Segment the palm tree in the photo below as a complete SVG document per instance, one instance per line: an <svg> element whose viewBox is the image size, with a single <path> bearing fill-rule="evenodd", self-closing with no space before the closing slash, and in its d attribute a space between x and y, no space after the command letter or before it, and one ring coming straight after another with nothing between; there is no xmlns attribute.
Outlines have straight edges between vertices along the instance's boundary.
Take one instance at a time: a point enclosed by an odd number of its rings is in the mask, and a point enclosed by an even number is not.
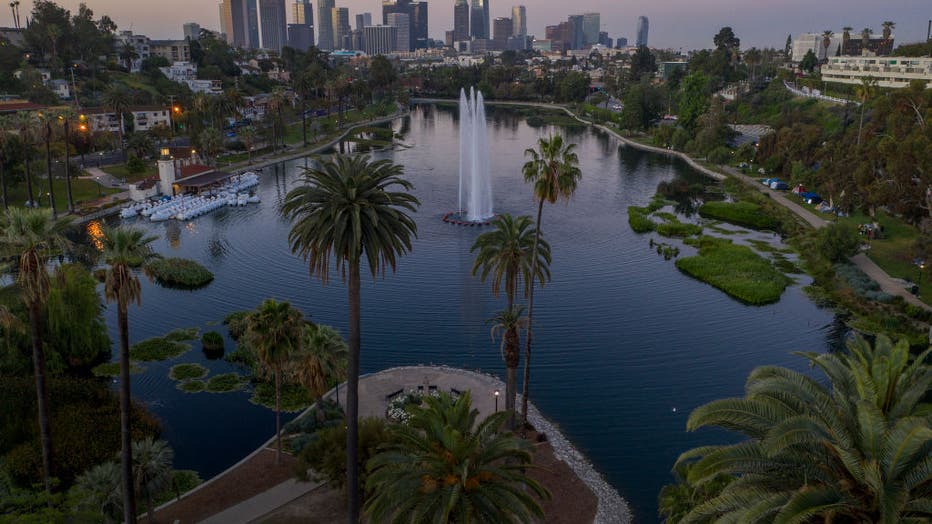
<svg viewBox="0 0 932 524"><path fill-rule="evenodd" d="M734 444L706 446L682 454L677 464L694 462L688 472L688 482L700 487L725 474L734 478L720 494L695 506L681 522L727 521L732 522L870 522L882 524L928 522L932 517L931 432L927 397L932 371L928 363L932 348L911 359L906 340L894 345L888 337L878 336L873 348L860 337L849 344L849 353L804 354L828 379L829 384L788 369L768 365L754 370L747 381L745 398L717 400L693 411L686 426L690 430L715 425L745 434L748 440Z"/></svg>
<svg viewBox="0 0 932 524"><path fill-rule="evenodd" d="M67 250L70 244L64 234L70 223L68 219L56 220L47 211L18 208L10 208L5 211L0 240L0 251L4 258L15 259L18 270L17 279L29 316L32 351L37 397L37 417L39 426L43 465L43 475L46 491L51 492L50 480L53 475L53 452L46 372L45 354L43 344L42 312L50 289L50 284L47 263L51 256L60 254Z"/></svg>
<svg viewBox="0 0 932 524"><path fill-rule="evenodd" d="M209 164L216 164L216 158L223 146L223 138L220 132L214 128L205 128L198 137L201 149L206 157Z"/></svg>
<svg viewBox="0 0 932 524"><path fill-rule="evenodd" d="M884 42L889 42L892 34L892 31L895 27L895 22L891 21L884 21L882 24L883 29L882 30L882 34Z"/></svg>
<svg viewBox="0 0 932 524"><path fill-rule="evenodd" d="M32 154L32 140L35 135L38 123L33 113L23 111L16 114L15 123L19 133L20 138L23 144L24 166L28 197L28 205L32 207L35 203L30 166L30 161Z"/></svg>
<svg viewBox="0 0 932 524"><path fill-rule="evenodd" d="M120 148L125 159L126 154L124 138L125 128L123 116L130 103L130 97L126 89L119 85L112 85L102 95L102 102L103 106L116 115L119 121Z"/></svg>
<svg viewBox="0 0 932 524"><path fill-rule="evenodd" d="M870 28L865 28L861 30L862 44L862 53L867 50L868 50L870 42L871 35L873 34L873 30Z"/></svg>
<svg viewBox="0 0 932 524"><path fill-rule="evenodd" d="M302 72L297 74L293 81L293 86L296 94L300 96L301 100L302 128L303 144L304 148L308 145L307 134L307 99L314 87L314 81L308 72Z"/></svg>
<svg viewBox="0 0 932 524"><path fill-rule="evenodd" d="M299 254L308 262L311 273L326 283L329 277L330 255L334 255L348 285L349 325L346 415L347 425L347 491L350 522L355 523L359 520L358 447L358 387L361 340L360 304L360 268L364 257L373 276L385 273L389 267L394 272L398 257L411 250L418 226L407 212L415 212L420 203L410 192L414 186L402 177L403 168L386 160L372 161L365 155L337 155L328 159L321 159L318 165L304 173L303 185L288 192L282 208L283 214L293 222L289 237L292 252ZM402 191L392 191L396 186Z"/></svg>
<svg viewBox="0 0 932 524"><path fill-rule="evenodd" d="M874 96L876 89L876 80L871 77L862 77L861 81L861 85L855 87L855 91L856 95L860 101L860 114L857 141L855 145L860 145L862 137L862 132L864 116L867 103Z"/></svg>
<svg viewBox="0 0 932 524"><path fill-rule="evenodd" d="M116 523L121 522L122 504L122 498L120 474L120 467L114 462L105 462L94 467L82 474L76 479L75 486L80 495L80 506L88 508L104 517L106 523Z"/></svg>
<svg viewBox="0 0 932 524"><path fill-rule="evenodd" d="M251 156L252 150L256 137L256 132L254 127L250 125L242 127L238 130L238 134L243 143L246 148L248 157L248 162L251 163Z"/></svg>
<svg viewBox="0 0 932 524"><path fill-rule="evenodd" d="M407 424L399 424L393 429L394 437L386 449L368 461L367 489L371 494L366 503L366 510L372 522L418 523L423 522L520 522L543 521L544 514L536 499L549 499L549 492L524 472L532 461L532 444L502 430L509 415L505 412L493 413L477 424L478 410L472 409L469 391L456 399L444 392L438 397L425 397L425 407L410 407L411 417Z"/></svg>
<svg viewBox="0 0 932 524"><path fill-rule="evenodd" d="M274 89L270 96L268 104L268 111L274 115L273 128L273 140L272 147L273 152L277 146L275 138L277 128L279 131L282 147L285 147L285 129L283 119L283 110L287 100L284 90L280 87Z"/></svg>
<svg viewBox="0 0 932 524"><path fill-rule="evenodd" d="M9 207L7 188L7 183L5 173L5 165L8 159L6 155L6 145L9 137L9 133L12 127L12 123L10 118L0 114L0 197L2 197L2 202L4 210Z"/></svg>
<svg viewBox="0 0 932 524"><path fill-rule="evenodd" d="M845 26L843 29L843 33L842 54L847 54L848 44L850 40L850 32L853 31L853 28L849 26Z"/></svg>
<svg viewBox="0 0 932 524"><path fill-rule="evenodd" d="M308 324L304 329L302 343L300 349L292 355L291 374L297 382L305 386L315 398L316 414L319 421L323 421L322 398L332 381L342 382L346 377L346 362L348 350L346 343L337 331L330 326L315 324Z"/></svg>
<svg viewBox="0 0 932 524"><path fill-rule="evenodd" d="M134 484L139 494L144 497L146 501L148 523L155 523L152 501L153 496L161 492L167 487L171 485L173 470L173 461L174 455L173 451L165 441L153 439L149 437L141 441L133 441L133 470Z"/></svg>
<svg viewBox="0 0 932 524"><path fill-rule="evenodd" d="M499 312L488 321L492 323L490 334L493 341L500 336L502 340L500 347L501 356L506 365L506 391L505 398L506 402L505 409L509 413L508 422L509 429L515 429L516 374L520 358L520 330L527 328L527 319L523 315L525 307L518 305L513 305Z"/></svg>
<svg viewBox="0 0 932 524"><path fill-rule="evenodd" d="M53 136L53 132L52 123L55 119L53 115L45 113L37 113L42 125L42 137L45 145L46 155L46 161L47 177L49 186L48 191L50 207L53 219L57 217L57 213L55 203L51 151L51 144Z"/></svg>
<svg viewBox="0 0 932 524"><path fill-rule="evenodd" d="M102 239L102 258L109 267L106 271L105 284L105 297L108 302L117 302L120 355L119 363L120 371L121 450L121 463L124 519L126 523L133 524L136 518L136 508L132 469L133 463L131 433L131 408L130 363L128 328L128 307L130 303L141 304L141 289L139 280L133 270L156 255L151 251L151 244L157 237L147 235L140 229L123 227L105 230Z"/></svg>
<svg viewBox="0 0 932 524"><path fill-rule="evenodd" d="M70 108L67 108L59 111L57 116L58 122L62 127L63 133L65 156L64 161L66 184L66 188L68 203L68 209L69 213L73 213L75 209L73 196L71 176L70 175L70 124L77 116L74 110Z"/></svg>
<svg viewBox="0 0 932 524"><path fill-rule="evenodd" d="M275 404L276 433L277 443L276 464L280 466L282 453L280 412L281 400L281 385L283 373L290 357L300 349L302 341L303 318L301 312L294 308L287 302L278 302L272 299L266 299L256 311L249 316L245 335L249 345L254 351L263 372L274 377L275 393L276 397Z"/></svg>
<svg viewBox="0 0 932 524"><path fill-rule="evenodd" d="M539 242L537 264L531 264L535 240L537 236L530 217L526 216L513 217L509 214L503 214L495 222L495 229L479 236L470 251L478 251L472 270L473 275L480 274L480 278L485 281L491 277L493 294L497 296L504 286L507 303L506 309L495 319L496 325L509 318L509 329L504 329L503 354L507 369L506 382L506 410L515 411L516 379L515 374L520 354L519 337L509 331L510 327L525 326L523 321L517 322L521 315L512 315L519 283L524 281L524 295L528 296L531 284L531 270L536 272L536 279L543 285L550 277L549 265L551 260L549 244L543 239ZM509 420L509 426L514 429L514 417ZM513 348L510 343L516 344Z"/></svg>
<svg viewBox="0 0 932 524"><path fill-rule="evenodd" d="M522 166L525 182L533 184L533 194L538 200L538 208L535 231L535 243L532 253L532 274L538 273L536 269L541 232L541 224L543 205L546 202L554 203L560 199L569 200L575 191L582 174L578 166L578 158L574 150L576 144L565 144L562 135L554 135L550 139L542 138L538 139L538 150L528 148L524 153L531 159ZM530 360L533 330L533 313L534 283L532 279L528 295L528 324L525 345L525 357L522 408L523 423L527 424L527 417L530 371Z"/></svg>
<svg viewBox="0 0 932 524"><path fill-rule="evenodd" d="M822 35L823 41L822 39L823 46L825 53L825 58L827 61L829 57L829 53L828 49L831 44L831 40L834 35L833 31L829 30L825 30Z"/></svg>
<svg viewBox="0 0 932 524"><path fill-rule="evenodd" d="M139 54L137 52L135 47L131 43L127 41L121 46L119 54L120 59L123 61L126 67L127 71L132 72L132 65L135 60L139 58Z"/></svg>

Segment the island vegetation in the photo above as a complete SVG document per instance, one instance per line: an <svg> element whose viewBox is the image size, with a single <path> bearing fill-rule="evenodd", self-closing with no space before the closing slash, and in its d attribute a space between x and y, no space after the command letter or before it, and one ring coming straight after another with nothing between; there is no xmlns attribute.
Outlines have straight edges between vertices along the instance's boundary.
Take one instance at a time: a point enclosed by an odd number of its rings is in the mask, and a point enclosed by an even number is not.
<svg viewBox="0 0 932 524"><path fill-rule="evenodd" d="M146 274L162 285L170 287L176 287L184 289L197 289L205 286L214 280L214 275L200 264L192 260L177 258L160 258L148 262L144 267Z"/></svg>

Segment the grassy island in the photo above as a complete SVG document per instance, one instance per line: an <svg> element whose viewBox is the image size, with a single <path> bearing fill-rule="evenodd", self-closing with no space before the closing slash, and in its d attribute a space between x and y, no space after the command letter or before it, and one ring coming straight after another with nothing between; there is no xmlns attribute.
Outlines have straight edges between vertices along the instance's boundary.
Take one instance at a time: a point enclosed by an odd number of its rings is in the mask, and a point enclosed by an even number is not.
<svg viewBox="0 0 932 524"><path fill-rule="evenodd" d="M786 288L792 281L775 268L773 264L746 246L737 245L726 239L704 236L687 242L700 248L698 255L676 260L676 267L686 274L709 284L746 303L754 305L762 305L777 302Z"/></svg>
<svg viewBox="0 0 932 524"><path fill-rule="evenodd" d="M757 230L773 230L778 228L780 224L778 220L766 213L761 206L750 202L728 202L717 201L704 203L698 210L701 217L714 219Z"/></svg>
<svg viewBox="0 0 932 524"><path fill-rule="evenodd" d="M147 275L154 279L159 284L168 287L174 287L184 289L196 289L207 285L214 279L214 275L204 267L195 261L179 258L162 258L153 261L145 265L144 269Z"/></svg>

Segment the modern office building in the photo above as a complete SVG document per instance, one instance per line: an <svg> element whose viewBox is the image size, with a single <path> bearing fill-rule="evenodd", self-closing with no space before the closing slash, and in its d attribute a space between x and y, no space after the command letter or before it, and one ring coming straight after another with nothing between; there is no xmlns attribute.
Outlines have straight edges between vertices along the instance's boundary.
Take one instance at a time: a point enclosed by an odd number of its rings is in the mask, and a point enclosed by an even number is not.
<svg viewBox="0 0 932 524"><path fill-rule="evenodd" d="M394 52L396 45L397 28L393 26L377 25L375 26L368 26L364 27L364 33L365 53L371 56L388 54Z"/></svg>
<svg viewBox="0 0 932 524"><path fill-rule="evenodd" d="M600 13L586 13L582 15L583 19L582 23L583 27L583 46L590 46L599 43L600 23Z"/></svg>
<svg viewBox="0 0 932 524"><path fill-rule="evenodd" d="M288 46L300 51L307 51L314 43L313 26L302 24L288 24Z"/></svg>
<svg viewBox="0 0 932 524"><path fill-rule="evenodd" d="M470 11L469 0L455 0L454 7L454 16L453 39L455 41L464 41L469 39L470 35L469 27L470 21Z"/></svg>
<svg viewBox="0 0 932 524"><path fill-rule="evenodd" d="M424 1L416 1L411 3L411 13L412 35L413 41L411 42L413 49L424 49L428 47L428 2Z"/></svg>
<svg viewBox="0 0 932 524"><path fill-rule="evenodd" d="M331 11L335 6L334 0L317 0L317 35L318 41L317 48L328 51L334 49L334 31L332 23L332 16Z"/></svg>
<svg viewBox="0 0 932 524"><path fill-rule="evenodd" d="M256 0L223 0L219 6L220 12L221 31L225 34L226 40L231 46L243 48L256 48L260 46L258 13Z"/></svg>
<svg viewBox="0 0 932 524"><path fill-rule="evenodd" d="M613 43L614 45L613 39L610 38L607 32L603 31L599 33L598 45L599 44L607 48L614 48Z"/></svg>
<svg viewBox="0 0 932 524"><path fill-rule="evenodd" d="M490 31L488 14L489 0L472 0L470 11L470 36L475 39L488 39L490 35Z"/></svg>
<svg viewBox="0 0 932 524"><path fill-rule="evenodd" d="M410 18L408 14L402 13L389 13L387 16L388 25L396 28L395 52L408 52L412 50L410 38Z"/></svg>
<svg viewBox="0 0 932 524"><path fill-rule="evenodd" d="M365 27L372 25L372 14L368 12L355 15L355 29L358 31L363 31Z"/></svg>
<svg viewBox="0 0 932 524"><path fill-rule="evenodd" d="M200 35L201 26L197 23L193 22L190 22L183 24L183 32L184 38L190 41L198 40Z"/></svg>
<svg viewBox="0 0 932 524"><path fill-rule="evenodd" d="M331 9L331 21L333 33L334 49L345 47L345 37L351 34L351 28L349 24L349 13L348 8L342 7L335 7Z"/></svg>
<svg viewBox="0 0 932 524"><path fill-rule="evenodd" d="M628 39L625 37L617 37L615 43L617 48L623 48L628 46Z"/></svg>
<svg viewBox="0 0 932 524"><path fill-rule="evenodd" d="M287 43L287 26L285 0L258 0L261 44L261 47L268 50L280 51Z"/></svg>
<svg viewBox="0 0 932 524"><path fill-rule="evenodd" d="M522 5L512 7L512 18L511 16L513 27L512 32L512 36L520 37L527 35L527 26L526 7Z"/></svg>
<svg viewBox="0 0 932 524"><path fill-rule="evenodd" d="M404 14L408 16L408 29L407 42L409 45L409 51L414 49L415 39L415 5L409 0L384 0L382 5L383 25L392 25L389 21L389 15L394 14ZM404 40L405 36L399 33L395 36L399 40ZM426 5L424 12L425 19L426 24Z"/></svg>
<svg viewBox="0 0 932 524"><path fill-rule="evenodd" d="M307 0L296 0L292 7L293 23L303 25L312 26L314 25L313 18L313 11L312 4Z"/></svg>
<svg viewBox="0 0 932 524"><path fill-rule="evenodd" d="M511 18L499 17L494 19L493 24L493 43L495 50L505 50L509 38L513 29Z"/></svg>
<svg viewBox="0 0 932 524"><path fill-rule="evenodd" d="M583 49L585 46L585 36L583 23L584 19L582 15L570 15L567 21L569 29L568 41L570 49Z"/></svg>
<svg viewBox="0 0 932 524"><path fill-rule="evenodd" d="M636 44L638 47L643 46L647 46L648 44L649 21L647 17L643 16L640 16L637 21L636 40Z"/></svg>

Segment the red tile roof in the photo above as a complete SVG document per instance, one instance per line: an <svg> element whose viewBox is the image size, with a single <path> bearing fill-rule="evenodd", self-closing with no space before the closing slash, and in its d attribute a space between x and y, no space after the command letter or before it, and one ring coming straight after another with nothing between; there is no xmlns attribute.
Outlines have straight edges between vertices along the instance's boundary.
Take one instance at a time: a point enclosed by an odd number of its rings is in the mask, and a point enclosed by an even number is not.
<svg viewBox="0 0 932 524"><path fill-rule="evenodd" d="M214 171L214 168L205 165L195 164L191 164L193 165L181 166L179 180L181 179Z"/></svg>
<svg viewBox="0 0 932 524"><path fill-rule="evenodd" d="M0 102L0 113L22 111L34 111L43 109L47 107L43 105L33 103L25 101L13 101L9 102Z"/></svg>

